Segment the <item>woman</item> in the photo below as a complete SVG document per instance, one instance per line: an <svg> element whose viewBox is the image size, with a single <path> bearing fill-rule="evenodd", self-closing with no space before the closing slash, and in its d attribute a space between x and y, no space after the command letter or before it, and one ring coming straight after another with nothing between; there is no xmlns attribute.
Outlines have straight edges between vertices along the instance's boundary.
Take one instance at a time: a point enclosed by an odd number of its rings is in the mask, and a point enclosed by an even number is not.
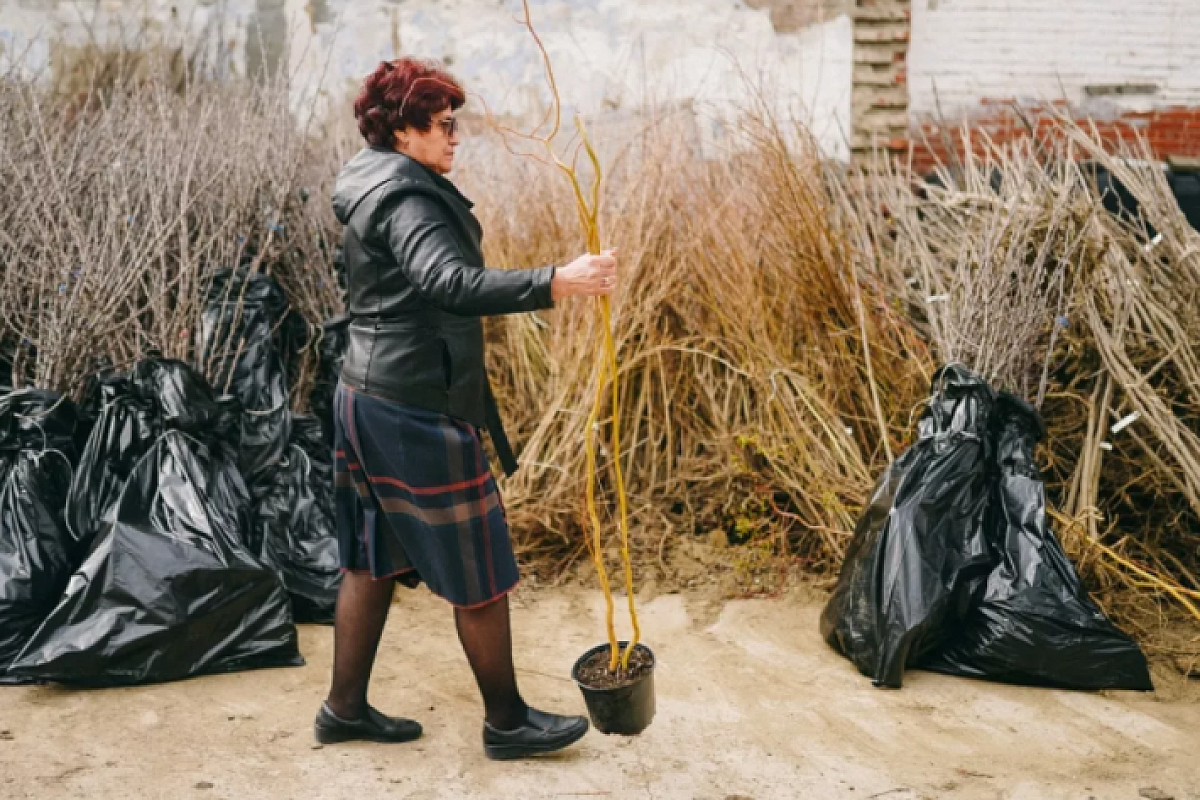
<svg viewBox="0 0 1200 800"><path fill-rule="evenodd" d="M581 256L566 266L519 270L486 269L481 250L481 230L468 201L444 175L451 170L459 138L455 112L466 98L454 77L426 62L404 58L382 64L366 80L353 109L367 145L342 168L332 202L344 230L343 246L348 286L349 342L335 399L336 509L341 563L345 572L336 610L334 667L330 692L315 721L316 737L322 744L357 739L397 742L418 738L422 728L415 721L385 716L366 702L369 678L397 580L411 587L421 581L452 604L459 637L485 703L484 748L490 758L516 758L565 748L587 733L587 719L540 712L525 705L515 682L507 595L519 579L502 505L480 443L480 430L486 428L507 473L516 468L485 374L482 316L541 310L566 297L609 295L616 281L614 253Z"/></svg>

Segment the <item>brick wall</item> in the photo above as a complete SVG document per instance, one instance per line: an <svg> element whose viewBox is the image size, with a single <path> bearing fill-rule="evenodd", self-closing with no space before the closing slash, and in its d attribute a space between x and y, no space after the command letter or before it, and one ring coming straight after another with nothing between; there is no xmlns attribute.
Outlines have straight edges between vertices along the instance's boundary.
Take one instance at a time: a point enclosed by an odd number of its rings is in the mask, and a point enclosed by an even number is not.
<svg viewBox="0 0 1200 800"><path fill-rule="evenodd" d="M904 135L908 128L908 111L907 60L910 36L910 0L856 0L853 11L854 27L853 125L852 152L862 154Z"/></svg>
<svg viewBox="0 0 1200 800"><path fill-rule="evenodd" d="M1145 139L1156 158L1163 160L1179 157L1193 159L1200 158L1200 107L1176 107L1149 111L1132 111L1113 117L1090 117L1076 112L1073 116L1088 125L1094 125L1097 132L1108 141ZM988 101L969 117L971 129L985 131L992 141L1002 143L1030 135L1031 131L1040 138L1049 137L1055 126L1045 108L1022 107L1020 116L1007 104ZM927 174L939 163L950 163L950 148L961 155L963 148L961 125L942 125L932 122L917 125L906 137L898 137L889 144L896 151L906 151L910 142L913 148L913 167L921 174ZM979 140L973 140L974 149L979 150Z"/></svg>
<svg viewBox="0 0 1200 800"><path fill-rule="evenodd" d="M915 142L919 167L926 167L936 155L945 156L944 129L968 120L1001 141L1027 133L1027 128L1009 108L1014 101L1027 109L1050 105L1070 109L1073 116L1094 120L1101 133L1109 137L1130 136L1135 130L1147 138L1157 156L1200 156L1200 0L911 0L911 38L906 58L907 70L896 77L906 83L908 128L887 143L897 150ZM1044 134L1049 121L1033 110L1033 127Z"/></svg>

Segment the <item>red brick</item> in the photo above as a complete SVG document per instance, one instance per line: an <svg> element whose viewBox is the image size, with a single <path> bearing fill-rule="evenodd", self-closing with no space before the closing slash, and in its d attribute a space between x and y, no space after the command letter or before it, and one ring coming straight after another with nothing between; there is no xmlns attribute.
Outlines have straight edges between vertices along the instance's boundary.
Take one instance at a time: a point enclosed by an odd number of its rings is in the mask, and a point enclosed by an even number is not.
<svg viewBox="0 0 1200 800"><path fill-rule="evenodd" d="M1200 155L1200 108L1174 107L1151 112L1131 112L1116 120L1079 120L1086 130L1095 132L1102 140L1115 146L1121 143L1133 144L1144 139L1156 157L1162 158L1168 155ZM972 121L973 128L986 136L967 136L971 152L982 153L985 137L998 146L1018 141L1032 134L1040 141L1052 141L1057 132L1057 123L1053 115L1034 109L1024 109L1025 119L1011 111L1008 105L1011 101L1003 98L988 98L981 102L983 114ZM912 138L914 168L926 170L939 160L949 160L937 126L924 124ZM955 150L961 153L964 145L961 130L955 129L949 134ZM1053 105L1062 108L1064 102L1056 101Z"/></svg>

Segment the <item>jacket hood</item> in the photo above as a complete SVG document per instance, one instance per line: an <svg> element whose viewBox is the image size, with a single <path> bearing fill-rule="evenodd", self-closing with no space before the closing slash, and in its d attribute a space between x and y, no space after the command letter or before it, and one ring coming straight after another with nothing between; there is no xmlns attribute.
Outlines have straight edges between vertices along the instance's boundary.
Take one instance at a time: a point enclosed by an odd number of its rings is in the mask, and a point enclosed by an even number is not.
<svg viewBox="0 0 1200 800"><path fill-rule="evenodd" d="M387 148L371 146L361 150L344 165L336 180L332 197L333 208L338 221L346 225L361 202L386 183L386 195L404 191L424 192L436 196L449 194L470 208L472 204L449 180L433 172L408 156Z"/></svg>

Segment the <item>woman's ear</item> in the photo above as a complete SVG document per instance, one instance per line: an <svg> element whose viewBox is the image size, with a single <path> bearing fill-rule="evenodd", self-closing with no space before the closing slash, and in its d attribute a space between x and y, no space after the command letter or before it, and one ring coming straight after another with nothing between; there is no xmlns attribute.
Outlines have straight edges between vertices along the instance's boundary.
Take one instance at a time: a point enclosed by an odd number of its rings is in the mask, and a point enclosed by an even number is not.
<svg viewBox="0 0 1200 800"><path fill-rule="evenodd" d="M408 140L407 133L402 129L398 129L394 131L394 147L397 149L406 149L408 146Z"/></svg>

